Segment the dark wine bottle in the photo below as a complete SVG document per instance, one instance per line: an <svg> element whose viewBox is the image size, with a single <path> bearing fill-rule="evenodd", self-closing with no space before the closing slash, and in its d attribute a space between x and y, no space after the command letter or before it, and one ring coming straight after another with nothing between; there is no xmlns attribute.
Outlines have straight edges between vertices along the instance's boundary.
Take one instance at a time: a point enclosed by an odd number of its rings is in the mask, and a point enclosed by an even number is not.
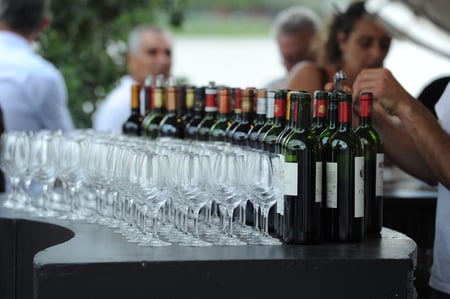
<svg viewBox="0 0 450 299"><path fill-rule="evenodd" d="M226 132L227 128L231 125L230 116L231 106L230 89L225 87L219 90L219 111L216 122L212 125L209 134L209 141L221 141L225 142L226 138Z"/></svg>
<svg viewBox="0 0 450 299"><path fill-rule="evenodd" d="M259 129L257 137L257 149L263 150L264 148L264 138L267 132L271 129L274 124L275 110L275 92L273 91L268 91L267 94L267 103L266 116L266 120L263 126Z"/></svg>
<svg viewBox="0 0 450 299"><path fill-rule="evenodd" d="M339 101L339 110L338 129L328 140L324 148L326 159L326 182L327 186L326 199L326 206L330 211L330 234L332 239L341 242L345 242L362 241L364 234L364 166L363 145L361 140L352 128L352 98L351 94L341 93Z"/></svg>
<svg viewBox="0 0 450 299"><path fill-rule="evenodd" d="M328 105L327 122L327 126L322 132L319 136L323 149L324 147L328 140L336 131L338 127L339 96L340 93L334 91L328 93ZM331 223L333 209L328 209L326 206L326 196L327 192L326 187L327 186L326 179L326 167L323 167L322 184L322 239L331 240L331 232L329 228L332 226ZM325 151L323 150L322 157L324 162L325 160L326 162Z"/></svg>
<svg viewBox="0 0 450 299"><path fill-rule="evenodd" d="M281 154L276 151L276 142L277 138L280 134L285 128L286 124L286 118L287 96L287 90L279 90L275 92L275 100L274 119L272 127L267 131L263 137L263 150L273 153Z"/></svg>
<svg viewBox="0 0 450 299"><path fill-rule="evenodd" d="M153 87L153 77L152 75L148 75L145 79L144 84L144 118L151 113L152 109L153 109L152 104L153 106L153 100L152 100L154 88Z"/></svg>
<svg viewBox="0 0 450 299"><path fill-rule="evenodd" d="M384 161L383 142L381 137L373 126L372 112L373 106L373 94L369 92L362 92L359 98L360 105L359 114L359 125L354 132L362 139L364 147L364 200L365 208L364 213L365 233L377 235L381 232L383 220L383 167Z"/></svg>
<svg viewBox="0 0 450 299"><path fill-rule="evenodd" d="M166 114L159 124L159 137L168 137L173 138L184 139L184 131L185 125L179 112L177 109L177 102L176 87L174 81L169 80L168 85L165 90L167 97L167 110Z"/></svg>
<svg viewBox="0 0 450 299"><path fill-rule="evenodd" d="M122 128L122 133L128 135L141 136L141 127L143 119L140 110L140 85L134 83L131 88L131 113L127 120L123 123Z"/></svg>
<svg viewBox="0 0 450 299"><path fill-rule="evenodd" d="M291 96L292 94L298 92L296 91L288 91L286 97L286 125L285 127L277 137L275 144L275 152L278 154L282 155L282 143L285 137L290 133L294 126L294 115L296 108L296 107L291 101ZM283 156L282 159L284 159Z"/></svg>
<svg viewBox="0 0 450 299"><path fill-rule="evenodd" d="M186 86L185 91L185 103L186 109L183 115L182 114L183 122L186 124L191 120L194 115L195 95L195 88L192 86Z"/></svg>
<svg viewBox="0 0 450 299"><path fill-rule="evenodd" d="M185 129L185 139L187 139L196 140L197 136L197 128L199 123L200 123L204 116L205 93L205 87L196 87L195 89L194 100L194 114L192 118L187 123Z"/></svg>
<svg viewBox="0 0 450 299"><path fill-rule="evenodd" d="M248 134L250 130L253 126L249 119L252 109L251 103L251 99L253 96L253 89L246 89L242 90L242 118L240 122L233 131L231 142L232 144L244 147L248 145Z"/></svg>
<svg viewBox="0 0 450 299"><path fill-rule="evenodd" d="M267 104L267 89L259 89L255 92L257 93L256 102L257 103L256 108L256 117L254 122L254 126L249 130L248 135L248 145L252 148L258 148L258 136L259 130L263 127L265 123Z"/></svg>
<svg viewBox="0 0 450 299"><path fill-rule="evenodd" d="M313 133L317 135L320 135L327 125L327 114L328 98L328 94L326 91L318 90L314 92L314 116L312 128Z"/></svg>
<svg viewBox="0 0 450 299"><path fill-rule="evenodd" d="M196 139L200 141L209 141L209 132L213 124L216 122L218 109L217 104L217 95L218 91L215 86L214 82L210 82L209 86L205 90L206 97L205 108L205 114L203 118L197 126Z"/></svg>
<svg viewBox="0 0 450 299"><path fill-rule="evenodd" d="M161 75L157 75L155 86L153 90L153 97L150 97L153 101L152 105L151 103L152 108L151 112L144 118L142 125L143 135L151 139L156 139L159 134L159 125L164 116L162 107L163 103L164 89L164 77Z"/></svg>
<svg viewBox="0 0 450 299"><path fill-rule="evenodd" d="M241 121L242 117L242 102L241 89L239 88L233 88L231 91L231 96L233 111L232 121L231 125L227 128L226 135L226 141L231 143L233 131Z"/></svg>
<svg viewBox="0 0 450 299"><path fill-rule="evenodd" d="M296 93L291 96L291 101L297 101L297 120L292 132L287 138L283 148L285 181L284 209L283 238L284 242L291 244L302 244L317 243L320 239L320 222L322 193L322 159L321 155L322 147L318 136L312 132L310 118L311 96L307 93Z"/></svg>

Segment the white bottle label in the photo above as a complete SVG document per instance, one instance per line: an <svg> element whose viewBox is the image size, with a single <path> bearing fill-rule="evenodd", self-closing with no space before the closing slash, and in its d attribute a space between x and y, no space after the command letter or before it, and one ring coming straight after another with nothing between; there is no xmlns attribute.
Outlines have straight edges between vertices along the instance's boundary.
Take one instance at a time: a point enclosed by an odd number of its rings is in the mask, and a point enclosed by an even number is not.
<svg viewBox="0 0 450 299"><path fill-rule="evenodd" d="M384 186L383 183L384 175L383 177L384 171L384 154L382 153L378 153L376 157L376 185L375 194L377 196L383 196L383 190Z"/></svg>
<svg viewBox="0 0 450 299"><path fill-rule="evenodd" d="M364 157L355 157L354 164L354 191L355 195L354 202L354 217L357 218L364 217Z"/></svg>
<svg viewBox="0 0 450 299"><path fill-rule="evenodd" d="M284 155L280 154L279 153L280 161L283 161L283 187L282 185L283 190L283 194L282 196L278 196L276 204L276 210L277 214L284 215L284 194L285 194L284 190L284 186L285 182L284 182L286 175L286 171L284 168L284 167L286 163L284 161Z"/></svg>
<svg viewBox="0 0 450 299"><path fill-rule="evenodd" d="M316 172L315 191L315 202L321 202L322 200L322 162L316 162Z"/></svg>
<svg viewBox="0 0 450 299"><path fill-rule="evenodd" d="M284 162L284 194L290 196L297 196L298 171L298 163L294 162L292 163L288 162Z"/></svg>
<svg viewBox="0 0 450 299"><path fill-rule="evenodd" d="M337 169L338 171L338 166L336 162L327 162L326 165L326 193L327 191L326 198L326 207L329 208L337 208L337 178L338 174Z"/></svg>

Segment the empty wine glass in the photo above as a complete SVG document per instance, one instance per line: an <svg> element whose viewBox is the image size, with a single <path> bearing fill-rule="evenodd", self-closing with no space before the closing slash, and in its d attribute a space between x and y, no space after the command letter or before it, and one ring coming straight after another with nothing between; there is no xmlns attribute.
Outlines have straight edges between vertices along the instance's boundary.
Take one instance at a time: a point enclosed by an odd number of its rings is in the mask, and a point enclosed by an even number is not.
<svg viewBox="0 0 450 299"><path fill-rule="evenodd" d="M38 212L38 216L47 217L53 217L58 216L56 212L49 209L48 205L49 201L49 190L55 181L56 176L57 160L56 154L55 139L52 133L43 133L36 136L33 141L31 148L30 163L33 176L42 186L42 209Z"/></svg>
<svg viewBox="0 0 450 299"><path fill-rule="evenodd" d="M263 233L260 239L254 244L265 245L278 245L282 243L278 240L271 237L268 233L268 217L269 209L275 204L280 192L281 184L278 176L281 168L281 161L279 156L275 154L265 152L261 152L253 157L250 163L249 172L249 179L247 182L249 192L257 201L260 207L263 221Z"/></svg>
<svg viewBox="0 0 450 299"><path fill-rule="evenodd" d="M28 164L29 146L29 141L25 132L14 132L2 133L0 144L1 145L0 166L4 173L10 178L11 190L11 194L6 200L3 205L8 208L23 208L23 203L19 200L18 193L18 186L20 181L20 177L26 172Z"/></svg>
<svg viewBox="0 0 450 299"><path fill-rule="evenodd" d="M217 244L220 245L231 245L229 246L245 245L246 243L240 240L233 235L233 214L234 210L239 204L242 199L238 194L241 182L241 178L242 174L239 167L235 154L231 152L225 152L217 158L213 170L213 175L214 179L213 184L213 193L217 202L221 205L225 207L228 220L228 230L226 238L220 238Z"/></svg>

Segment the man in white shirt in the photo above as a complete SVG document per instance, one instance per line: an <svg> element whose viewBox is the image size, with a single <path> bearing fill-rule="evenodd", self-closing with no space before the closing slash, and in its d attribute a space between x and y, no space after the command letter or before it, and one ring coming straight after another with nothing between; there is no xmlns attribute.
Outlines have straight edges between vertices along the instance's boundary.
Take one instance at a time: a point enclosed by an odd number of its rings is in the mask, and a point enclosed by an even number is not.
<svg viewBox="0 0 450 299"><path fill-rule="evenodd" d="M53 65L34 52L31 44L36 37L47 28L50 21L50 14L48 8L48 0L0 0L0 104L3 111L6 131L19 130L36 131L44 129L55 130L59 129L65 131L74 129L71 116L67 107L67 89L62 75Z"/></svg>
<svg viewBox="0 0 450 299"><path fill-rule="evenodd" d="M374 107L377 114L374 119L376 128L382 134L386 154L399 166L410 174L432 185L439 184L436 212L435 236L433 252L433 265L431 271L430 285L433 291L432 298L450 298L450 161L449 157L450 149L450 83L435 106L439 122L421 102L413 98L398 82L388 69L364 69L357 77L353 86L353 94L356 99L361 91L373 92L376 103ZM402 128L390 121L387 115L395 115L401 122Z"/></svg>
<svg viewBox="0 0 450 299"><path fill-rule="evenodd" d="M121 132L122 128L122 124L126 121L130 114L131 88L132 84L139 84L143 87L146 76L151 75L155 78L158 74L163 74L166 79L170 75L172 59L172 44L170 34L168 31L160 27L145 25L134 28L130 33L128 39L128 47L127 60L129 75L122 77L117 87L113 89L98 108L93 118L93 129L100 131L110 131ZM141 97L141 112L144 106L143 97Z"/></svg>

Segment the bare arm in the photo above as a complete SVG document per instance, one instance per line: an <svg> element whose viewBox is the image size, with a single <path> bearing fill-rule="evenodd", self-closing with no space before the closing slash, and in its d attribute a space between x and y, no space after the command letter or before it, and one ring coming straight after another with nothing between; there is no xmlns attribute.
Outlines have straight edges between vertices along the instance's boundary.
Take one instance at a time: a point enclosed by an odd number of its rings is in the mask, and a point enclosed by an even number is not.
<svg viewBox="0 0 450 299"><path fill-rule="evenodd" d="M390 114L398 117L402 123L404 130L382 119L376 121L377 128L385 140L386 152L403 168L408 172L432 184L438 181L450 189L450 160L448 156L450 149L450 138L433 116L421 103L413 98L397 81L387 69L372 69L362 71L355 80L354 89L355 95L362 91L368 91L373 92L378 104Z"/></svg>

